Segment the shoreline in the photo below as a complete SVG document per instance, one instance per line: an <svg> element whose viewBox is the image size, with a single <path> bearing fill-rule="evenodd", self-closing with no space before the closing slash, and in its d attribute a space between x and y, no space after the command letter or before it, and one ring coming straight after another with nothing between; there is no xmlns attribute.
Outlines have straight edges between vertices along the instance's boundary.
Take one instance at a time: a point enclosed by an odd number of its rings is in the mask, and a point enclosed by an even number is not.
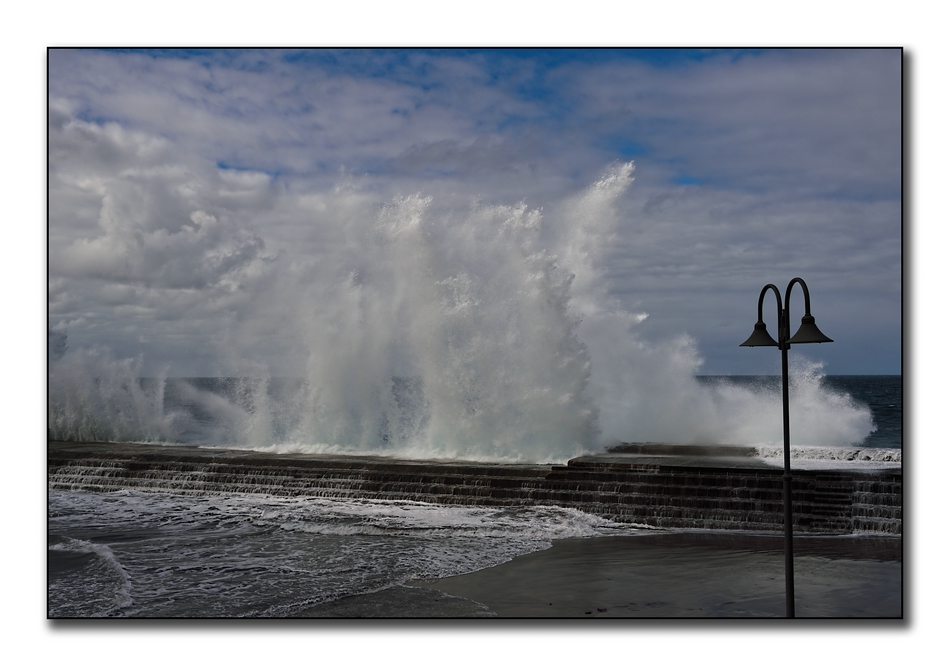
<svg viewBox="0 0 950 666"><path fill-rule="evenodd" d="M507 620L560 619L628 621L635 618L656 620L718 618L746 619L785 618L783 535L697 531L662 531L629 535L554 540L550 548L523 555L501 564L464 575L432 580L409 581L386 590L344 598L298 611L295 618L380 619L448 619L455 618ZM795 540L796 619L903 619L902 541L901 536L851 535L847 536L797 536Z"/></svg>
<svg viewBox="0 0 950 666"><path fill-rule="evenodd" d="M784 617L784 543L779 522L780 490L775 473L752 464L744 456L698 456L691 449L656 450L573 459L567 466L522 466L299 455L289 457L239 451L48 442L49 487L70 490L105 491L129 488L199 495L229 493L419 501L486 506L557 505L611 518L627 507L641 511L648 519L670 523L628 535L554 540L550 547L465 575L432 580L392 578L386 588L309 607L307 600L289 616L351 618L577 618ZM902 490L899 477L813 473L798 476L803 499L814 502L814 517L840 520L840 530L815 529L811 514L797 513L795 542L796 609L798 617L835 618L899 618L903 616L901 512ZM866 513L894 511L897 530L862 530L856 516L859 507ZM770 518L750 525L740 518ZM706 527L693 514L710 524L741 527ZM853 498L855 487L864 492L859 502ZM848 501L839 507L838 494Z"/></svg>
<svg viewBox="0 0 950 666"><path fill-rule="evenodd" d="M784 563L782 535L699 532L665 532L626 536L556 540L550 549L527 554L497 566L457 577L408 583L408 587L423 588L467 600L498 618L747 618L784 617ZM853 535L849 536L797 536L795 542L796 617L803 618L902 618L902 540L900 536Z"/></svg>

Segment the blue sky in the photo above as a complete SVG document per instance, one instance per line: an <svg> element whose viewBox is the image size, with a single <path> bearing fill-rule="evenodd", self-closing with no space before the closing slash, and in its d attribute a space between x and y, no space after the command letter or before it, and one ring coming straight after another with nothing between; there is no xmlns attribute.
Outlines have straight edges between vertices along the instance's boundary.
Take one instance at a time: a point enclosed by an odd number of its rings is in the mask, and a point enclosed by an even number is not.
<svg viewBox="0 0 950 666"><path fill-rule="evenodd" d="M643 318L630 333L645 345L660 345L685 333L695 343L703 374L776 374L779 354L737 347L751 332L758 292L769 281L783 290L791 277L802 276L810 286L813 315L835 343L801 350L830 374L901 373L902 170L901 51L896 49L630 49L56 50L49 51L50 165L50 328L68 332L71 347L105 344L119 357L143 355L147 369L168 368L173 376L213 373L222 335L254 336L246 322L262 317L269 271L283 260L288 269L344 243L333 230L357 201L371 211L399 197L420 194L447 215L480 202L539 210L551 239L572 224L565 216L571 201L619 164L634 162L633 181L613 203L617 222L597 262L613 307ZM264 362L277 371L289 363L275 351ZM338 212L313 220L313 203ZM793 296L793 322L802 314L801 292Z"/></svg>

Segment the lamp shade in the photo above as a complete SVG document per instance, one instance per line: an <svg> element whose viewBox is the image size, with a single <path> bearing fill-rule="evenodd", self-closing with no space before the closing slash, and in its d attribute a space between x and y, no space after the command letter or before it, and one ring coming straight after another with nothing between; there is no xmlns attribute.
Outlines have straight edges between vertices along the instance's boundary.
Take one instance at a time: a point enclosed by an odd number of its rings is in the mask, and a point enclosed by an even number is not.
<svg viewBox="0 0 950 666"><path fill-rule="evenodd" d="M833 342L833 340L824 335L815 324L815 318L809 314L802 316L802 323L798 331L788 340L788 344Z"/></svg>
<svg viewBox="0 0 950 666"><path fill-rule="evenodd" d="M754 327L754 331L750 337L739 346L755 347L753 346L778 346L778 342L774 340L766 330L766 324L760 320Z"/></svg>

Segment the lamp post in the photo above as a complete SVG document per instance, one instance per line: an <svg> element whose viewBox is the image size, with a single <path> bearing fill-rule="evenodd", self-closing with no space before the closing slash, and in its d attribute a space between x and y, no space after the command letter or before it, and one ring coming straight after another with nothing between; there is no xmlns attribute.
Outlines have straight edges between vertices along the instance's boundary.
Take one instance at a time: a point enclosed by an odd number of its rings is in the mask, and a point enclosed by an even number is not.
<svg viewBox="0 0 950 666"><path fill-rule="evenodd" d="M739 346L749 347L762 346L771 346L778 347L782 353L783 434L784 438L784 471L783 478L785 571L786 593L786 617L795 617L792 535L792 496L790 461L788 363L788 349L792 344L833 342L818 329L810 312L810 299L807 286L803 279L796 277L790 281L786 290L784 305L778 288L771 283L762 288L758 301L758 318L751 336ZM805 311L800 328L794 336L790 336L790 326L789 307L792 288L796 283L800 284L804 295ZM773 291L777 299L778 319L778 341L774 340L767 331L763 318L762 310L764 297L769 290Z"/></svg>

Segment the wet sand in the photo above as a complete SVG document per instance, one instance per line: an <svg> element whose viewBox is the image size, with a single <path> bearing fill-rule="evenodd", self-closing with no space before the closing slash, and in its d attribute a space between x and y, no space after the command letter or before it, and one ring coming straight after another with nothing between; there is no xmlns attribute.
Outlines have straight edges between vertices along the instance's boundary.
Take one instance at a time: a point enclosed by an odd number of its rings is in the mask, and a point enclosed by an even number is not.
<svg viewBox="0 0 950 666"><path fill-rule="evenodd" d="M785 617L783 540L781 535L762 535L683 532L555 541L551 549L522 556L502 565L463 576L417 583L413 586L441 592L442 608L454 608L459 615L510 618L638 618ZM898 618L902 616L902 574L900 537L841 536L835 537L795 537L795 572L796 616L800 618ZM439 596L427 599L429 613L436 614ZM462 599L475 603L463 613Z"/></svg>

